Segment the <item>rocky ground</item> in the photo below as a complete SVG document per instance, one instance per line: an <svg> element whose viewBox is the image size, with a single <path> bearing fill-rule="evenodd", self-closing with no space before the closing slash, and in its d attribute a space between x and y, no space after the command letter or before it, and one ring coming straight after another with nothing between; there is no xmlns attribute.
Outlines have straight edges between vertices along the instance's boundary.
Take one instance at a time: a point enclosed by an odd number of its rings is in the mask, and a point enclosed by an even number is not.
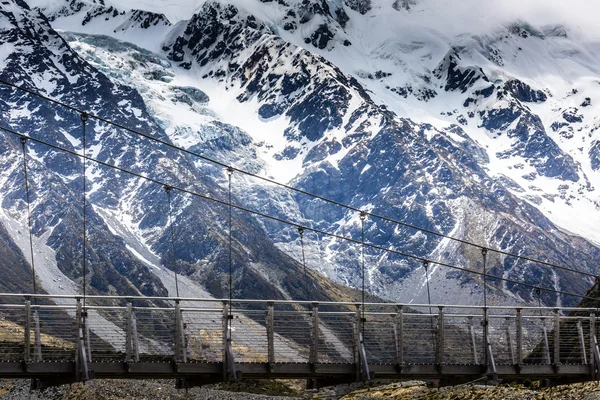
<svg viewBox="0 0 600 400"><path fill-rule="evenodd" d="M140 400L182 399L215 400L279 399L284 400L344 400L397 399L482 400L518 399L535 400L600 400L600 382L592 382L545 388L534 387L527 388L517 385L486 386L479 384L434 389L419 381L342 385L312 391L303 389L303 381L268 381L256 382L248 381L226 385L213 385L187 390L175 390L173 381L165 380L139 381L117 380L96 380L83 384L66 385L41 391L30 392L28 380L0 380L0 399L77 400L75 399L106 400L135 399Z"/></svg>

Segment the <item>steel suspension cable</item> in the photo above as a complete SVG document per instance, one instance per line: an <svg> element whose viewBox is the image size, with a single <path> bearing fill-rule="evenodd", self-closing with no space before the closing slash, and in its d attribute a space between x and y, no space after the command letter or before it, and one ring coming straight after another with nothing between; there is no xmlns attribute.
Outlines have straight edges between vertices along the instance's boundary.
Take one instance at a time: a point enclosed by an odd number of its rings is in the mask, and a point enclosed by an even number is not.
<svg viewBox="0 0 600 400"><path fill-rule="evenodd" d="M366 316L365 303L365 233L364 224L365 226L366 213L363 211L360 212L361 230L361 253L362 287L362 309L361 324L363 340L365 339L365 325L366 321L365 314Z"/></svg>
<svg viewBox="0 0 600 400"><path fill-rule="evenodd" d="M217 199L180 187L169 185L175 190L209 201L231 207L244 212L267 219L289 225L298 226L296 222L276 217ZM434 261L421 256L417 256L370 243L365 242L365 246L375 250L378 250L394 254L421 262L426 261L445 267L475 275L481 276L485 275L480 272L438 261ZM85 158L97 164L162 186L166 186L165 182L126 169L94 158L86 155ZM11 129L0 126L0 130L10 133L17 136L24 136L28 139L54 149L59 150L77 157L83 157L81 154L70 150L30 136L26 136ZM362 242L348 237L309 227L303 227L307 230L333 238L338 239L357 244L362 244ZM535 288L536 286L522 282L502 277L487 274L488 277L501 281L530 288ZM582 299L594 297L581 295L549 288L541 288L545 291Z"/></svg>
<svg viewBox="0 0 600 400"><path fill-rule="evenodd" d="M229 230L228 234L229 276L229 318L228 322L229 324L229 328L231 331L232 317L232 309L233 287L233 280L232 276L233 272L233 268L232 237L233 237L232 216L233 205L232 200L232 178L234 170L231 168L227 168L228 184L228 222Z"/></svg>
<svg viewBox="0 0 600 400"><path fill-rule="evenodd" d="M344 208L350 211L361 212L361 210L352 206L300 189L276 181L226 164L202 155L193 151L180 147L161 139L152 136L107 119L94 114L89 114L90 117L160 144L170 148L184 153L219 166L225 167L234 171L301 194ZM372 213L366 213L369 217L392 223L439 237L458 242L459 243L491 251L508 257L512 257L553 268L584 275L589 277L596 278L594 274L559 265L506 251L491 248L462 239L450 236L442 233L384 216ZM0 83L24 92L76 112L83 113L83 111L78 108L51 98L40 93L14 84L10 82L0 79Z"/></svg>
<svg viewBox="0 0 600 400"><path fill-rule="evenodd" d="M483 279L484 284L483 293L484 309L487 308L487 251L486 249L482 249L483 263L483 274L484 272Z"/></svg>
<svg viewBox="0 0 600 400"><path fill-rule="evenodd" d="M85 311L86 301L86 296L87 252L87 183L86 174L87 166L86 129L86 125L89 117L87 113L81 112L80 117L82 124L82 151L83 157L82 162L83 172L82 170L83 184L83 286L83 293L84 320L86 317L87 311Z"/></svg>
<svg viewBox="0 0 600 400"><path fill-rule="evenodd" d="M301 244L301 248L302 260L304 276L304 280L303 284L305 293L305 298L306 300L310 300L310 298L308 286L308 278L304 246L304 228L302 227L297 227L298 232Z"/></svg>
<svg viewBox="0 0 600 400"><path fill-rule="evenodd" d="M538 302L539 314L541 318L543 335L543 342L545 346L546 350L545 354L547 359L546 360L549 365L551 361L551 360L549 352L549 346L547 334L546 320L543 318L543 313L541 309L541 289L537 286L535 290L538 298Z"/></svg>
<svg viewBox="0 0 600 400"><path fill-rule="evenodd" d="M33 237L31 215L31 210L30 193L28 180L27 156L26 147L27 137L20 137L20 141L22 149L23 161L23 166L25 185L26 192L27 214L29 237L30 250L32 273L32 280L33 294L36 295L37 291L34 254L33 243ZM33 297L34 305L37 301L37 298Z"/></svg>
<svg viewBox="0 0 600 400"><path fill-rule="evenodd" d="M431 332L433 336L434 343L437 343L437 336L435 335L435 331L432 313L431 304L430 286L429 279L428 269L430 264L429 261L423 261L423 267L425 271L426 284L427 290L427 295L429 308L430 320L430 326Z"/></svg>
<svg viewBox="0 0 600 400"><path fill-rule="evenodd" d="M431 299L430 290L429 277L428 270L430 263L429 261L423 261L422 265L425 271L426 285L427 291L427 295L429 307L429 311L430 315L432 313L431 308Z"/></svg>
<svg viewBox="0 0 600 400"><path fill-rule="evenodd" d="M172 268L174 275L175 279L176 297L180 297L178 281L177 267L176 263L175 252L175 244L174 229L173 224L174 222L172 214L172 200L171 193L173 189L171 186L165 185L164 189L168 199L168 215L170 230L170 236Z"/></svg>
<svg viewBox="0 0 600 400"><path fill-rule="evenodd" d="M596 277L595 281L596 291L596 298L595 296L596 304L596 308L600 308L600 277Z"/></svg>

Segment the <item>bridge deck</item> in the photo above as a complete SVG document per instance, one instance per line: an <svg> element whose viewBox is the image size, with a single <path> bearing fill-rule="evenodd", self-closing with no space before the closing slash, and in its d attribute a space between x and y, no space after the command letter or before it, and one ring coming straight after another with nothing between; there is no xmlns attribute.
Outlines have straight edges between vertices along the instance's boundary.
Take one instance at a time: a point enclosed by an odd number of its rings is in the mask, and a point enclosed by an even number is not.
<svg viewBox="0 0 600 400"><path fill-rule="evenodd" d="M317 303L282 301L221 300L203 299L88 297L85 308L78 296L28 296L26 301L22 296L0 294L0 377L41 379L47 381L68 382L99 378L143 379L148 378L176 378L196 384L244 378L299 378L335 381L355 381L375 378L406 379L434 379L449 383L472 380L487 376L491 379L549 379L559 381L581 381L595 379L599 369L600 357L597 342L596 310L577 308L528 308L369 304L341 303Z"/></svg>
<svg viewBox="0 0 600 400"><path fill-rule="evenodd" d="M223 373L223 363L191 363L159 362L155 363L89 362L89 367L95 379L130 379L181 378L203 376L221 380ZM253 379L311 379L337 377L355 379L356 364L323 364L295 363L277 363L272 365L267 363L236 363L236 369L244 378ZM486 365L433 365L427 364L415 365L369 364L371 378L392 379L445 379L460 376L467 376L474 379L486 375L488 371ZM586 365L551 365L530 364L526 365L503 365L497 367L498 379L526 379L579 378L583 381L590 379L590 368ZM43 362L26 364L22 362L0 362L0 375L4 378L36 378L64 376L74 376L76 371L76 362Z"/></svg>

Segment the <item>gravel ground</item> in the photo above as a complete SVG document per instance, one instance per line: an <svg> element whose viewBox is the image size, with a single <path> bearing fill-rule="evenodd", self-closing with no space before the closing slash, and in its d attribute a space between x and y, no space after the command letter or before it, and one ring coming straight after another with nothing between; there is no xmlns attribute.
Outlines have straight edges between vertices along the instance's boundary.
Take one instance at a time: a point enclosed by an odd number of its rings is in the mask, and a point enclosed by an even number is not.
<svg viewBox="0 0 600 400"><path fill-rule="evenodd" d="M448 387L437 389L428 388L423 382L414 381L410 382L395 383L358 389L340 398L343 400L370 400L383 398L398 400L402 399L411 400L424 399L447 400L577 400L600 400L600 386L598 382L591 382L536 389L530 389L520 386L498 385L499 386L469 385L454 387Z"/></svg>
<svg viewBox="0 0 600 400"><path fill-rule="evenodd" d="M78 399L103 400L116 400L125 399L148 400L186 399L209 400L246 400L253 399L286 400L303 399L303 397L270 396L266 395L220 390L208 386L186 390L178 390L174 388L174 382L170 380L95 380L82 384L64 385L59 387L46 389L42 391L34 391L30 393L30 380L0 380L0 399L5 400L29 399L34 400L74 400Z"/></svg>
<svg viewBox="0 0 600 400"><path fill-rule="evenodd" d="M236 383L225 386L211 385L199 388L193 388L188 391L175 389L173 380L96 380L81 384L67 385L42 391L30 392L28 380L0 380L0 399L65 400L114 400L121 399L150 400L174 399L229 400L267 399L272 400L346 400L399 399L414 400L428 399L445 400L585 400L600 400L600 383L592 382L539 389L531 389L515 386L494 386L474 385L436 389L429 388L424 382L416 381L385 383L354 384L323 388L317 391L302 390L303 381L268 381ZM282 393L286 392L288 396L278 396L258 394L260 392Z"/></svg>

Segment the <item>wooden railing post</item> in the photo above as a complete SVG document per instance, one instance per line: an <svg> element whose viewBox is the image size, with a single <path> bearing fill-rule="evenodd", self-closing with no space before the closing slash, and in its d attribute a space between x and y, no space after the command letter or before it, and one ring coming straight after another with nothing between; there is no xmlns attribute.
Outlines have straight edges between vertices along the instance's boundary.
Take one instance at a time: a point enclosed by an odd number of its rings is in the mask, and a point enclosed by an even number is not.
<svg viewBox="0 0 600 400"><path fill-rule="evenodd" d="M235 360L233 350L232 325L233 323L233 316L228 307L232 305L227 301L223 301L223 377L224 381L237 380L238 378L238 373L236 369Z"/></svg>
<svg viewBox="0 0 600 400"><path fill-rule="evenodd" d="M483 311L483 334L484 350L484 354L485 366L489 365L489 360L490 362L488 348L490 344L489 341L489 327L488 312L488 308L484 306Z"/></svg>
<svg viewBox="0 0 600 400"><path fill-rule="evenodd" d="M222 322L222 351L223 381L227 381L228 373L228 356L227 349L229 345L229 307L227 301L223 301Z"/></svg>
<svg viewBox="0 0 600 400"><path fill-rule="evenodd" d="M473 318L474 317L470 316L468 317L469 323L469 328L471 339L471 344L473 356L473 361L475 365L479 364L478 352L477 348L475 331L475 327L473 323Z"/></svg>
<svg viewBox="0 0 600 400"><path fill-rule="evenodd" d="M76 330L76 334L77 342L75 354L75 372L77 381L81 381L81 361L82 355L80 354L82 347L80 342L81 340L82 325L81 322L82 316L82 312L81 303L79 297L76 300L76 324L77 322Z"/></svg>
<svg viewBox="0 0 600 400"><path fill-rule="evenodd" d="M358 306L356 316L357 320L356 327L357 327L356 331L357 339L358 337L357 345L359 352L359 361L358 376L359 380L364 381L371 380L369 366L366 352L365 339L363 335L364 324L366 323L366 311L367 310L363 309L361 314L360 306Z"/></svg>
<svg viewBox="0 0 600 400"><path fill-rule="evenodd" d="M273 365L275 362L274 332L274 302L268 302L267 319L266 324L266 328L268 348L268 361L271 372L272 372Z"/></svg>
<svg viewBox="0 0 600 400"><path fill-rule="evenodd" d="M319 349L318 351L319 343L319 316L318 312L319 308L319 303L315 302L312 307L312 316L311 339L311 344L309 358L309 362L314 365L319 362Z"/></svg>
<svg viewBox="0 0 600 400"><path fill-rule="evenodd" d="M90 350L86 350L85 337L84 332L86 323L85 313L86 311L82 309L81 300L77 298L76 310L78 341L76 352L76 358L75 362L76 366L76 379L79 381L85 381L89 380L89 376L88 361L86 352Z"/></svg>
<svg viewBox="0 0 600 400"><path fill-rule="evenodd" d="M31 363L31 340L30 336L31 330L31 303L28 299L25 303L25 318L24 341L24 358L26 363Z"/></svg>
<svg viewBox="0 0 600 400"><path fill-rule="evenodd" d="M178 299L175 302L175 339L174 337L175 343L175 352L174 359L177 364L183 360L181 355L183 351L180 338L182 334L181 329L181 316L180 303Z"/></svg>
<svg viewBox="0 0 600 400"><path fill-rule="evenodd" d="M353 336L354 336L354 351L355 373L355 378L357 382L361 380L361 358L360 354L361 348L361 340L360 338L362 314L361 313L361 308L360 304L356 304L356 308L355 312Z"/></svg>
<svg viewBox="0 0 600 400"><path fill-rule="evenodd" d="M33 362L41 362L42 360L41 332L40 322L39 317L37 310L33 312L34 332L34 347Z"/></svg>
<svg viewBox="0 0 600 400"><path fill-rule="evenodd" d="M133 331L132 316L132 303L128 301L127 305L126 318L127 318L126 329L125 353L125 362L129 364L132 360L132 335Z"/></svg>
<svg viewBox="0 0 600 400"><path fill-rule="evenodd" d="M588 364L587 353L586 349L584 336L582 323L579 319L577 322L577 327L579 338L581 355L582 361L584 365Z"/></svg>
<svg viewBox="0 0 600 400"><path fill-rule="evenodd" d="M516 308L516 314L517 312L516 321L516 343L517 363L519 366L522 362L523 358L522 350L523 352L522 332L523 334L522 327L522 311L520 308Z"/></svg>
<svg viewBox="0 0 600 400"><path fill-rule="evenodd" d="M510 319L508 316L506 319L506 338L508 346L508 349L511 359L513 365L517 363L516 362L514 351L514 346L511 332L510 327Z"/></svg>
<svg viewBox="0 0 600 400"><path fill-rule="evenodd" d="M140 362L139 349L138 335L137 324L136 315L134 311L132 309L132 336L133 340L134 360L136 362Z"/></svg>
<svg viewBox="0 0 600 400"><path fill-rule="evenodd" d="M440 306L438 316L438 324L437 341L438 347L437 345L436 360L436 364L441 365L444 363L444 313L443 308L444 307Z"/></svg>
<svg viewBox="0 0 600 400"><path fill-rule="evenodd" d="M84 319L85 331L84 338L86 347L87 355L87 362L92 362L91 341L90 329L90 325L88 315L88 311L86 308L84 311Z"/></svg>
<svg viewBox="0 0 600 400"><path fill-rule="evenodd" d="M547 328L545 319L542 318L542 328L544 349L544 353L545 363L547 364L551 364L551 358L549 344Z"/></svg>
<svg viewBox="0 0 600 400"><path fill-rule="evenodd" d="M554 310L554 364L559 366L560 362L560 317L559 310L558 308Z"/></svg>
<svg viewBox="0 0 600 400"><path fill-rule="evenodd" d="M590 372L591 375L595 375L595 366L597 361L595 359L595 352L594 339L596 332L596 327L595 329L596 321L596 317L594 311L590 315L590 325L589 344L589 348Z"/></svg>
<svg viewBox="0 0 600 400"><path fill-rule="evenodd" d="M396 350L396 361L398 366L402 366L404 363L403 338L404 334L404 323L403 306L398 304L397 308L397 312L394 318L394 331Z"/></svg>

